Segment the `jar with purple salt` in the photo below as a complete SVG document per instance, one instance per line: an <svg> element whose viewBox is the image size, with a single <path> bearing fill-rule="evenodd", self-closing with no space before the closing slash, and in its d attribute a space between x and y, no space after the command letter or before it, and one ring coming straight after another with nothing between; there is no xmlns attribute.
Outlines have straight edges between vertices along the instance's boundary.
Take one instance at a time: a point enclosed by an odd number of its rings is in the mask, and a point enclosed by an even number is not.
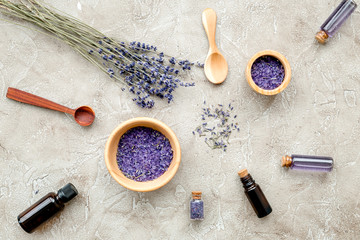
<svg viewBox="0 0 360 240"><path fill-rule="evenodd" d="M130 129L122 135L118 145L117 155L116 155L118 166L119 168L126 177L135 181L144 182L153 180L159 177L165 173L169 167L173 158L173 151L169 140L160 132L151 128L145 127L135 127Z"/></svg>
<svg viewBox="0 0 360 240"><path fill-rule="evenodd" d="M282 83L284 79L285 73L284 68L282 64L278 59L273 56L267 55L257 58L251 67L251 76L256 85L262 89L267 90L272 90L278 88Z"/></svg>
<svg viewBox="0 0 360 240"><path fill-rule="evenodd" d="M204 218L204 206L203 201L201 198L202 192L200 191L193 191L192 194L192 198L190 202L190 219L193 220L203 220Z"/></svg>
<svg viewBox="0 0 360 240"><path fill-rule="evenodd" d="M290 82L291 78L291 67L289 62L284 55L278 52L271 50L265 50L256 53L248 62L246 67L245 72L246 79L251 88L258 93L265 95L275 95L283 91L287 86Z"/></svg>

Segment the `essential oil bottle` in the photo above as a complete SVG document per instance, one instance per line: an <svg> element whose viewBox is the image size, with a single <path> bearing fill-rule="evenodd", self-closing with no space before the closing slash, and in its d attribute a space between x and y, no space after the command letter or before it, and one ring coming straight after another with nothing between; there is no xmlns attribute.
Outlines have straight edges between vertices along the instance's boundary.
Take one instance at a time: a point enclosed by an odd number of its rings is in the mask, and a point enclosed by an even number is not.
<svg viewBox="0 0 360 240"><path fill-rule="evenodd" d="M322 44L324 44L328 38L333 36L339 28L353 12L357 6L357 4L352 0L343 0L340 4L332 13L328 18L322 25L320 28L321 30L317 33L315 37L318 42Z"/></svg>
<svg viewBox="0 0 360 240"><path fill-rule="evenodd" d="M190 219L193 220L203 220L204 218L204 204L202 199L201 198L202 192L200 191L193 191L192 194L192 198L190 202Z"/></svg>
<svg viewBox="0 0 360 240"><path fill-rule="evenodd" d="M252 177L248 172L247 169L243 169L238 172L238 176L239 175L245 191L244 191L247 197L258 217L260 218L264 217L268 215L272 212L272 209L261 189L259 185L255 183L255 182Z"/></svg>
<svg viewBox="0 0 360 240"><path fill-rule="evenodd" d="M18 216L18 221L20 225L26 232L30 233L36 228L64 208L64 204L74 198L78 193L78 192L74 185L69 183L55 193L53 192L49 193L43 197L23 212Z"/></svg>
<svg viewBox="0 0 360 240"><path fill-rule="evenodd" d="M333 158L329 157L319 156L297 155L296 154L289 156L287 155L283 157L281 162L281 166L296 170L305 170L309 171L326 172L330 172L333 168Z"/></svg>

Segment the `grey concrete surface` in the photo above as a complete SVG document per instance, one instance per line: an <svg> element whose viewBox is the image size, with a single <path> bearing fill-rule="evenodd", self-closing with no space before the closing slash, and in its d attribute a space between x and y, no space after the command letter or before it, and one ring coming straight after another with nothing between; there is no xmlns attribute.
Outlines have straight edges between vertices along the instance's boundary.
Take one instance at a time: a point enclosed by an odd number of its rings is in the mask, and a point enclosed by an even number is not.
<svg viewBox="0 0 360 240"><path fill-rule="evenodd" d="M201 22L201 12L209 6L218 13L217 44L229 63L229 76L223 84L216 87L207 81L202 69L196 69L184 77L185 81L196 81L196 87L177 89L173 104L158 102L152 110L141 109L132 103L130 94L121 91L121 85L105 75L62 42L35 31L0 20L0 239L256 239L359 239L360 233L360 161L359 146L360 38L359 29L360 15L358 9L332 39L322 47L313 39L320 26L341 0L274 1L270 0L224 1L177 1L143 0L132 1L98 0L48 1L57 8L122 41L137 40L155 45L169 55L203 62L207 54L208 44ZM124 120L140 116L154 117L165 122L176 132L182 146L182 162L177 174L165 187L151 193L136 193L123 188L110 177L104 162L104 146L111 131ZM256 52L266 49L276 50L287 56L292 68L292 79L285 91L274 97L259 96L247 84L244 73L247 62ZM192 135L192 131L201 123L200 116L204 99L210 104L233 103L241 128L239 133L231 135L229 148L226 153L208 148L203 139ZM58 189L68 182L72 182L79 190L79 196L68 205L63 212L29 235L18 226L16 218L18 214L48 192ZM19 103L5 98L6 90L11 86L42 96L71 107L89 105L94 108L97 117L92 127L80 127L68 115ZM335 162L334 171L324 174L290 171L281 168L280 160L283 155L295 153L333 156ZM263 189L273 209L273 213L264 219L257 218L244 194L236 171L246 167ZM202 190L205 203L205 220L201 222L190 222L188 201L193 190Z"/></svg>

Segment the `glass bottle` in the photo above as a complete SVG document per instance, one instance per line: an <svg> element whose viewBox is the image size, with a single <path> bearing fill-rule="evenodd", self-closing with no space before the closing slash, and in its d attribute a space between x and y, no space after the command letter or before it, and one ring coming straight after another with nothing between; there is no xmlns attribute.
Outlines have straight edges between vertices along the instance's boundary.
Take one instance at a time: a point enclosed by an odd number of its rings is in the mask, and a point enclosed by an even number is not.
<svg viewBox="0 0 360 240"><path fill-rule="evenodd" d="M318 42L324 44L328 37L332 37L336 32L341 25L346 21L346 19L350 16L357 6L357 4L352 0L343 0L340 4L332 13L328 18L322 25L319 32L317 33L315 38L316 38Z"/></svg>
<svg viewBox="0 0 360 240"><path fill-rule="evenodd" d="M333 158L329 157L320 156L316 156L298 155L295 154L290 156L287 155L283 157L281 162L281 166L284 167L290 168L296 170L305 170L314 171L325 172L329 172L332 170L333 166Z"/></svg>
<svg viewBox="0 0 360 240"><path fill-rule="evenodd" d="M36 228L44 222L53 216L58 212L64 208L64 204L74 198L78 193L77 189L70 183L68 183L55 194L54 192L49 193L20 214L18 217L18 221L20 225L26 232L30 233Z"/></svg>
<svg viewBox="0 0 360 240"><path fill-rule="evenodd" d="M272 212L272 209L261 189L259 185L255 183L255 182L252 177L248 172L246 168L238 172L238 176L239 175L245 191L244 191L247 197L258 217L261 218L266 216Z"/></svg>
<svg viewBox="0 0 360 240"><path fill-rule="evenodd" d="M195 220L203 220L204 218L204 206L203 201L201 198L202 192L200 191L193 191L192 194L192 198L190 202L190 219Z"/></svg>

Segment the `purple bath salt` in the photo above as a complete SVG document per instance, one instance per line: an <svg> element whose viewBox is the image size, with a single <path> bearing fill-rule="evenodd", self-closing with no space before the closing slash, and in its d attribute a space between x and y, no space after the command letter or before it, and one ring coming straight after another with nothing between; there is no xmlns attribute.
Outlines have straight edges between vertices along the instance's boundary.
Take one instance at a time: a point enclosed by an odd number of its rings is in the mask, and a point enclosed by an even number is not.
<svg viewBox="0 0 360 240"><path fill-rule="evenodd" d="M202 199L201 198L202 192L198 191L193 191L192 194L192 198L190 202L190 219L195 220L203 220L204 218L204 204Z"/></svg>
<svg viewBox="0 0 360 240"><path fill-rule="evenodd" d="M252 78L256 85L263 89L268 90L272 90L280 86L283 81L285 75L285 71L283 66L280 61L276 58L275 57L266 55L267 56L258 57L260 58L256 59L252 66L251 70L251 74Z"/></svg>
<svg viewBox="0 0 360 240"><path fill-rule="evenodd" d="M144 182L153 180L161 176L168 168L173 158L173 152L169 140L160 132L150 128L144 127L136 127L127 131L121 138L118 145L117 155L116 155L118 166L125 176L136 181Z"/></svg>
<svg viewBox="0 0 360 240"><path fill-rule="evenodd" d="M199 200L195 200L190 203L190 218L194 220L201 220L204 218L203 209L204 211L203 201Z"/></svg>

